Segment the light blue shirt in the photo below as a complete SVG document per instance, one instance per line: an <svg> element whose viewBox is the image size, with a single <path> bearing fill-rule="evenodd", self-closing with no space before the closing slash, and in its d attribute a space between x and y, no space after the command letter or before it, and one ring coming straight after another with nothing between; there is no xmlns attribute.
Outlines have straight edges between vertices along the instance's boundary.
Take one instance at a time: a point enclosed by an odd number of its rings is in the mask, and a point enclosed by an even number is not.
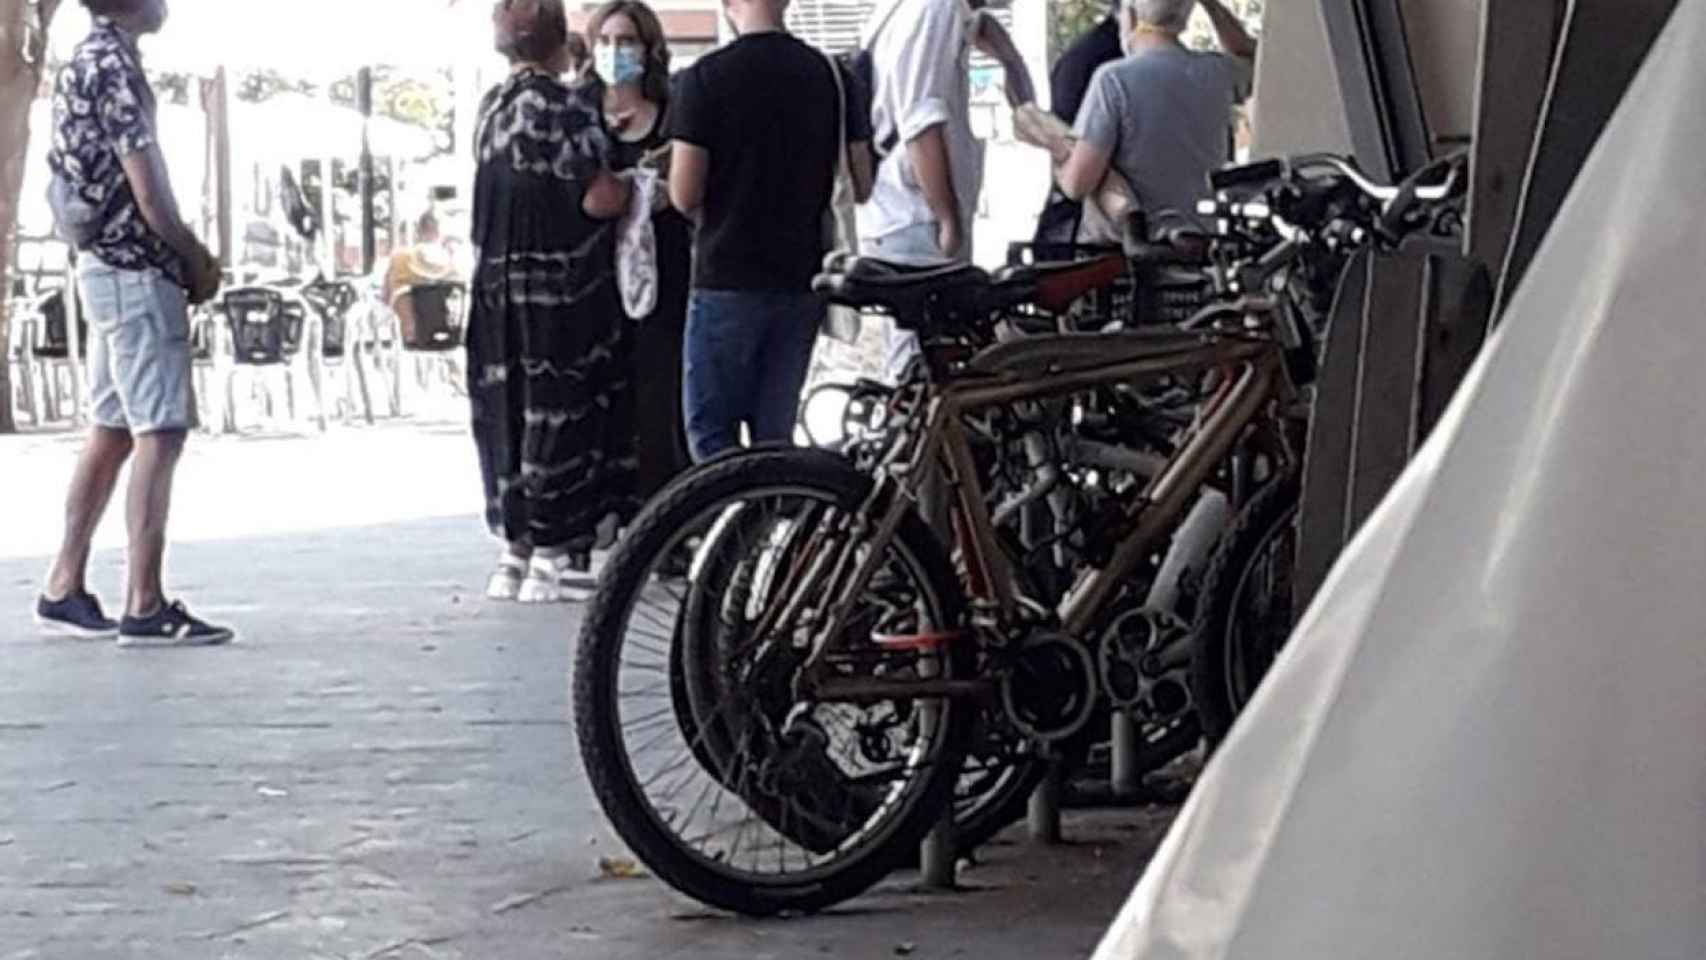
<svg viewBox="0 0 1706 960"><path fill-rule="evenodd" d="M1206 174L1232 158L1233 108L1249 96L1253 71L1250 61L1216 53L1194 52L1179 46L1147 50L1103 66L1094 76L1076 124L1075 137L1094 147L1112 152L1112 166L1132 184L1140 204L1154 222L1159 211L1174 210L1194 218L1195 202L1208 194Z"/></svg>

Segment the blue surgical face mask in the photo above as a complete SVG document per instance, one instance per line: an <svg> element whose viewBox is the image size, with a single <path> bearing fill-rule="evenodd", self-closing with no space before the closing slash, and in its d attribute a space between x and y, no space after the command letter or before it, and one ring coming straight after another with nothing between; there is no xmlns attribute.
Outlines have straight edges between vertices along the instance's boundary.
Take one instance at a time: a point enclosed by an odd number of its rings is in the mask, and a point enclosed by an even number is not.
<svg viewBox="0 0 1706 960"><path fill-rule="evenodd" d="M601 43L595 47L595 70L608 83L619 86L639 83L644 74L644 64L640 49L632 46Z"/></svg>

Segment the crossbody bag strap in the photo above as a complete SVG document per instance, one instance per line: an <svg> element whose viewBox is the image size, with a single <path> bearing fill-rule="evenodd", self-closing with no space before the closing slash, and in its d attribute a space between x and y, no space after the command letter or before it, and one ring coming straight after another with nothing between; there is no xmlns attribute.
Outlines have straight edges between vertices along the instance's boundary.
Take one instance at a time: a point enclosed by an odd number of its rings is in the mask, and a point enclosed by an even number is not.
<svg viewBox="0 0 1706 960"><path fill-rule="evenodd" d="M877 77L874 50L876 42L898 11L904 0L894 0L877 24L869 39L861 49L872 59L870 96L873 102L867 106L874 112L876 95ZM873 129L873 147L879 158L888 155L899 145L899 118L894 118L895 128L887 136L880 139L876 137L877 131Z"/></svg>
<svg viewBox="0 0 1706 960"><path fill-rule="evenodd" d="M837 91L838 113L837 133L838 137L838 163L851 175L853 165L847 138L847 126L850 115L850 106L845 82L839 64L834 57L825 52L820 51L828 65Z"/></svg>

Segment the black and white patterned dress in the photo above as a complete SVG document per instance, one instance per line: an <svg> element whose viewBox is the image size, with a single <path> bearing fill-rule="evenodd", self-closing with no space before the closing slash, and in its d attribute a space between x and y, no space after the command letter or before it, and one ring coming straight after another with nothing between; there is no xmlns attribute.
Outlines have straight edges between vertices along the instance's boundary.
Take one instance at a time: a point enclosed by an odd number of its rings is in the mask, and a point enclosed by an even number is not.
<svg viewBox="0 0 1706 960"><path fill-rule="evenodd" d="M485 97L476 139L478 166L473 209L477 262L472 280L468 348L472 424L484 482L489 527L509 542L541 548L587 549L606 515L625 520L637 510L630 350L633 326L623 315L614 278L614 225L588 218L581 206L589 180L609 163L609 142L596 107L544 73L523 69Z"/></svg>

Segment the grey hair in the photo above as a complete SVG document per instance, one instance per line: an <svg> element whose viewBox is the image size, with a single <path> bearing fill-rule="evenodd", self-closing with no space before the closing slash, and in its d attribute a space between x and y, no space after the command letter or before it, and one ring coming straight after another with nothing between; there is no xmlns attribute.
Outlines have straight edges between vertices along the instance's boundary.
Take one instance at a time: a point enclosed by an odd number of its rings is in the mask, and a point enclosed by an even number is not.
<svg viewBox="0 0 1706 960"><path fill-rule="evenodd" d="M1181 33L1186 29L1197 0L1124 0L1125 5L1135 22L1150 24L1172 32Z"/></svg>

